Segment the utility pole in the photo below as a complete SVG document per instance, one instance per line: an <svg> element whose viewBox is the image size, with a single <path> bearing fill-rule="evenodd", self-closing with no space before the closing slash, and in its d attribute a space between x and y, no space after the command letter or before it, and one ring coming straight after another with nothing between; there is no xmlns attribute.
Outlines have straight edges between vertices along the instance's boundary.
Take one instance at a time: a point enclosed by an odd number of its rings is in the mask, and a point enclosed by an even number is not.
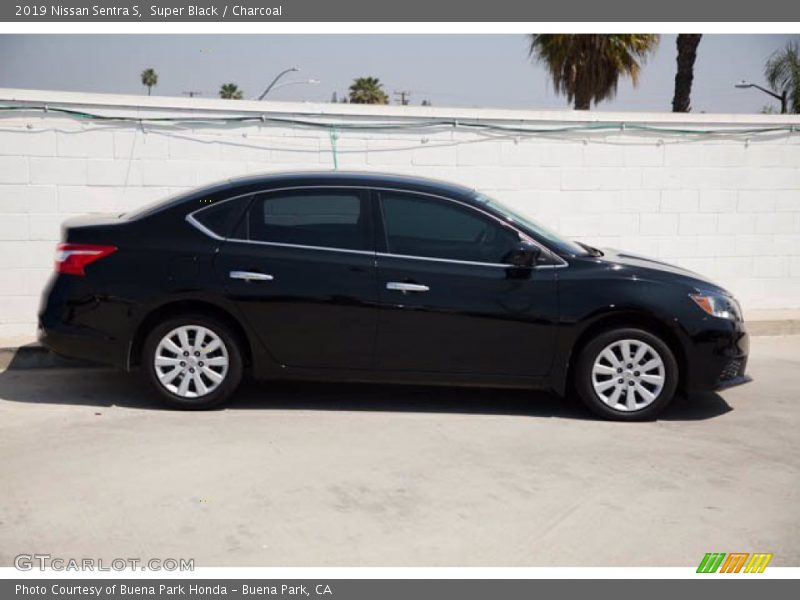
<svg viewBox="0 0 800 600"><path fill-rule="evenodd" d="M411 91L400 91L398 92L392 92L395 96L399 97L400 104L404 106L408 105L410 101Z"/></svg>
<svg viewBox="0 0 800 600"><path fill-rule="evenodd" d="M188 90L190 91L183 91L182 94L192 98L196 96L202 95L202 91L192 90Z"/></svg>

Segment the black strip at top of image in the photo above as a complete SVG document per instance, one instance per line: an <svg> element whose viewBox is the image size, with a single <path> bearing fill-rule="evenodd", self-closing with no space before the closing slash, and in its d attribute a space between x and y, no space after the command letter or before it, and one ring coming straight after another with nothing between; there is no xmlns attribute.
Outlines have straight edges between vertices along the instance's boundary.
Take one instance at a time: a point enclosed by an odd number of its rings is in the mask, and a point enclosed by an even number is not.
<svg viewBox="0 0 800 600"><path fill-rule="evenodd" d="M789 23L800 21L800 3L783 0L761 0L757 2L741 0L671 0L667 2L644 2L640 0L571 0L563 1L523 0L404 0L400 2L378 2L370 0L200 0L195 2L183 0L65 0L50 2L12 0L0 4L0 22L138 22L269 22L273 21L296 22L604 22L775 22Z"/></svg>

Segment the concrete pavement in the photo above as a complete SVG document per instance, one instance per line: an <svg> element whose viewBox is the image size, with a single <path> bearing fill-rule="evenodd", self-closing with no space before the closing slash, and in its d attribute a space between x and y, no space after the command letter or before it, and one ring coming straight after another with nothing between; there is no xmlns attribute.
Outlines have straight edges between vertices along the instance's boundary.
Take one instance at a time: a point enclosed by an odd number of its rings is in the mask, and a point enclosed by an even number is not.
<svg viewBox="0 0 800 600"><path fill-rule="evenodd" d="M708 552L773 552L773 565L800 565L800 395L800 336L753 338L750 371L756 382L724 392L678 399L659 422L628 424L595 421L577 404L530 392L331 384L247 384L229 408L205 413L162 411L138 376L100 369L7 370L0 375L0 565L10 565L15 554L36 552L68 557L193 557L197 566L302 565L693 566Z"/></svg>

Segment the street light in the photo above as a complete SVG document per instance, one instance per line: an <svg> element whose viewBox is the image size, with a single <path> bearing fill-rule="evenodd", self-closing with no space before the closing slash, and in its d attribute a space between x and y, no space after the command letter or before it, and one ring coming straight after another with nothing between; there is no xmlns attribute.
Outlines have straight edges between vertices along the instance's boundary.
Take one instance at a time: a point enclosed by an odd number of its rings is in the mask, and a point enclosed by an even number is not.
<svg viewBox="0 0 800 600"><path fill-rule="evenodd" d="M786 114L787 110L787 91L785 90L780 95L772 91L757 84L756 84L743 80L735 84L735 87L740 89L755 88L777 99L781 102L781 114Z"/></svg>
<svg viewBox="0 0 800 600"><path fill-rule="evenodd" d="M286 81L276 85L272 87L270 91L276 90L286 86L298 84L319 84L321 81L314 79L310 79L306 80L296 80Z"/></svg>
<svg viewBox="0 0 800 600"><path fill-rule="evenodd" d="M286 69L278 74L267 87L264 91L258 98L259 101L263 100L266 95L272 90L275 85L282 77L291 72L298 72L301 70L295 66L290 68Z"/></svg>

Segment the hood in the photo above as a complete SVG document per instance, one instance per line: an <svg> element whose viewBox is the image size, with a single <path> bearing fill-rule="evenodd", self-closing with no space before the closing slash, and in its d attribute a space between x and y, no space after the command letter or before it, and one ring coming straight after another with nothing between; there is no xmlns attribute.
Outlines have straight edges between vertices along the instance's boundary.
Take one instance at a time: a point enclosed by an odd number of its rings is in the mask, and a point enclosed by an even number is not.
<svg viewBox="0 0 800 600"><path fill-rule="evenodd" d="M598 258L608 263L629 267L632 271L645 270L654 277L675 282L682 279L685 284L702 290L715 291L727 295L731 295L728 291L706 277L691 270L658 260L630 252L608 248L602 248L604 256Z"/></svg>

